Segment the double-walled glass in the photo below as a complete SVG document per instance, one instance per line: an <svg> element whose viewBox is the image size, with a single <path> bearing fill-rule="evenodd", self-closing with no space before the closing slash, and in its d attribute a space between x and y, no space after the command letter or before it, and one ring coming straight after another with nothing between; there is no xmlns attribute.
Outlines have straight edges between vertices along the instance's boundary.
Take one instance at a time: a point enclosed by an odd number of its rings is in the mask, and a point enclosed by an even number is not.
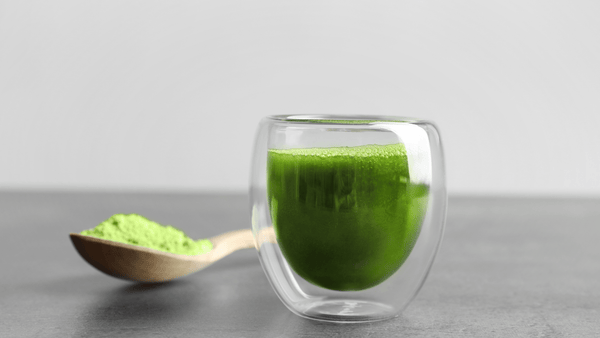
<svg viewBox="0 0 600 338"><path fill-rule="evenodd" d="M251 172L251 187L252 227L261 264L277 295L292 312L303 317L319 320L342 322L375 321L397 316L418 293L430 269L442 238L447 202L442 147L438 131L431 122L392 116L321 116L295 115L266 117L260 123L254 148Z"/></svg>

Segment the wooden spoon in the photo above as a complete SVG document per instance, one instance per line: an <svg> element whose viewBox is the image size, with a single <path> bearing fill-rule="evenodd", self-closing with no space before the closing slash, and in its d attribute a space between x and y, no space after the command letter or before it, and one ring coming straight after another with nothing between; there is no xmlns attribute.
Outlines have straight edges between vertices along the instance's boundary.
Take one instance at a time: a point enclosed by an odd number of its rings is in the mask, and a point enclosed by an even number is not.
<svg viewBox="0 0 600 338"><path fill-rule="evenodd" d="M238 250L255 247L255 242L251 230L237 230L209 238L213 245L212 251L204 254L193 256L169 253L149 248L107 240L75 233L70 234L71 241L81 256L90 264L102 272L114 277L137 282L164 282L196 272L206 267L224 257ZM264 242L276 243L273 227L261 229L258 239L258 246Z"/></svg>

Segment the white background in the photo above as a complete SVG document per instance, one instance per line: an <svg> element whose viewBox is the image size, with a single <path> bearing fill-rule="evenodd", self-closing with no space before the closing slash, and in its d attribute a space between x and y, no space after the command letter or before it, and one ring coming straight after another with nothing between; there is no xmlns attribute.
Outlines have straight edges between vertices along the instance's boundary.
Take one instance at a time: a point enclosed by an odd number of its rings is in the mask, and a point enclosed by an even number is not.
<svg viewBox="0 0 600 338"><path fill-rule="evenodd" d="M505 0L501 1L325 1L205 0L0 1L0 189L239 190L247 189L251 151L256 126L262 116L273 114L324 113L345 114L380 114L421 117L435 121L441 130L446 154L449 193L533 195L600 195L600 1Z"/></svg>

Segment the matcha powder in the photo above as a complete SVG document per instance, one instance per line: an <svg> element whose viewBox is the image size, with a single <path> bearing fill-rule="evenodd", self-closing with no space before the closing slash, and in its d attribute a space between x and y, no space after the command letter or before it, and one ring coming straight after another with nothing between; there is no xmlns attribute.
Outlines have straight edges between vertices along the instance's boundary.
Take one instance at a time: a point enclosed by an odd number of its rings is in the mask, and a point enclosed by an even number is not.
<svg viewBox="0 0 600 338"><path fill-rule="evenodd" d="M81 231L82 235L90 236L113 241L145 247L176 254L191 255L199 255L207 253L212 250L212 243L206 239L195 241L187 236L184 232L171 226L163 226L144 217L136 214L116 214L92 229Z"/></svg>

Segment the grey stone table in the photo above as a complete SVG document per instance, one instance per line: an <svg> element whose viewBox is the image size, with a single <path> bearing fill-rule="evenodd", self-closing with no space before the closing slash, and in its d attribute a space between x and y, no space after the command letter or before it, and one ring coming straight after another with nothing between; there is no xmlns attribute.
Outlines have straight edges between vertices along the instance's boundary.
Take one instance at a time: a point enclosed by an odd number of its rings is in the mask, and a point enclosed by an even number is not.
<svg viewBox="0 0 600 338"><path fill-rule="evenodd" d="M278 299L263 273L255 251L249 250L237 252L203 271L174 282L157 285L133 284L106 276L91 267L78 256L67 235L92 227L115 213L139 213L164 224L176 225L195 238L209 237L226 231L249 227L249 208L245 195L203 194L156 194L1 192L0 200L0 337L380 337L600 337L600 199L564 199L455 197L450 199L445 239L430 275L419 295L398 318L381 322L362 324L330 324L303 319L290 313Z"/></svg>

